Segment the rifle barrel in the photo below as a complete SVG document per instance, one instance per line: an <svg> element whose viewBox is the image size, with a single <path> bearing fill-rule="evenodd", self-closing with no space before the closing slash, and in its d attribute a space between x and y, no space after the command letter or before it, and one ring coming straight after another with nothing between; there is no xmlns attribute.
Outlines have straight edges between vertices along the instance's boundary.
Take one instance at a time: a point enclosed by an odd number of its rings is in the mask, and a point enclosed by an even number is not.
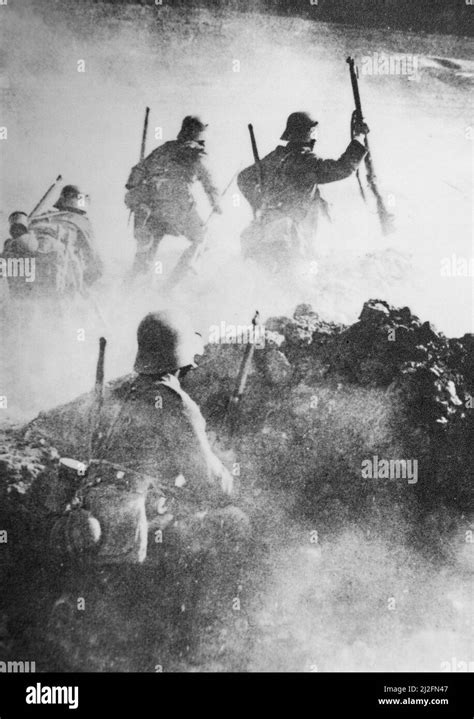
<svg viewBox="0 0 474 719"><path fill-rule="evenodd" d="M141 145L140 154L140 161L144 160L145 155L148 126L150 108L146 107L144 124L143 128Z"/></svg>
<svg viewBox="0 0 474 719"><path fill-rule="evenodd" d="M349 65L351 82L356 110L358 114L360 119L363 119L362 109L357 75L356 71L355 62L354 58L348 57L346 61Z"/></svg>
<svg viewBox="0 0 474 719"><path fill-rule="evenodd" d="M48 189L34 208L29 215L28 219L32 218L36 214L37 214L39 210L44 204L58 183L62 181L62 176L58 175L56 179L52 185Z"/></svg>
<svg viewBox="0 0 474 719"><path fill-rule="evenodd" d="M263 177L261 162L259 155L255 136L254 131L252 123L248 124L248 129L250 134L252 150L255 163L257 168L258 178L260 189L262 189Z"/></svg>

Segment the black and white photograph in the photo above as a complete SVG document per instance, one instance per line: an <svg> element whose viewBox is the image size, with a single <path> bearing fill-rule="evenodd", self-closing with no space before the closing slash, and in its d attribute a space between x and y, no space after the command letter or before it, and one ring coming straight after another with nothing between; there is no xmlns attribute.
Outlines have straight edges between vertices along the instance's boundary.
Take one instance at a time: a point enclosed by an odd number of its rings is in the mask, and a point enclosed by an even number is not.
<svg viewBox="0 0 474 719"><path fill-rule="evenodd" d="M114 676L148 675L152 691L163 692L169 674L306 675L306 686L351 677L381 678L370 704L382 715L403 707L457 717L448 681L474 672L474 419L473 161L474 1L464 0L0 0L0 189L0 719L56 715L64 709L81 710L80 675ZM4 710L1 687L22 679L17 713Z"/></svg>

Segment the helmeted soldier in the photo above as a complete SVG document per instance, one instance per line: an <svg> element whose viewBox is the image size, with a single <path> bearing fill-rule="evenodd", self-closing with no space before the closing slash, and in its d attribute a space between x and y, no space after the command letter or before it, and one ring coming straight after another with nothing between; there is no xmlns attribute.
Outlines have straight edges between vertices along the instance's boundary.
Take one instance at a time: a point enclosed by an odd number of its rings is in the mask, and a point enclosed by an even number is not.
<svg viewBox="0 0 474 719"><path fill-rule="evenodd" d="M50 543L57 564L60 554L65 567L70 567L62 585L63 594L54 604L47 630L50 641L62 637L58 653L77 656L77 645L95 635L94 656L107 648L119 615L124 617L124 632L130 627L130 642L159 641L160 658L169 651L186 651L199 644L200 623L195 624L195 612L202 606L199 593L206 590L207 574L203 568L208 561L216 572L216 562L226 561L225 574L232 597L238 579L242 552L251 535L249 520L241 510L229 504L233 478L210 446L205 421L199 408L182 387L181 380L196 364L196 356L203 353L202 339L185 315L172 309L149 313L140 323L137 331L138 346L133 373L106 384L104 388L99 422L90 443L91 411L95 397L89 393L62 407L43 413L26 428L30 439L41 439L56 447L62 456L75 457L87 466L87 471L77 475L74 460L61 460L60 465L73 473L68 482L53 476L44 502L50 517ZM90 608L96 601L101 609L87 612L95 631L75 630L77 613L64 610L75 605L77 596L86 596Z"/></svg>
<svg viewBox="0 0 474 719"><path fill-rule="evenodd" d="M29 426L28 433L52 443L63 456L73 456L89 465L85 476L74 476L72 483L81 499L81 506L74 510L75 498L58 491L58 508L49 498L49 511L60 512L67 500L73 508L52 524L51 540L53 547L64 555L70 554L85 563L86 571L70 575L68 591L77 597L77 584L95 582L99 571L102 583L122 572L132 572L134 585L150 576L158 583L152 593L169 594L170 615L166 633L171 642L189 644L197 587L195 578L202 559L212 548L214 556L223 550L227 537L232 537L232 548L236 545L236 531L242 544L250 535L247 515L229 504L233 478L209 445L205 421L198 406L181 386L181 380L195 365L195 356L203 353L203 341L186 316L172 309L149 313L140 323L137 334L138 348L133 373L104 386L102 407L90 462L90 409L94 401L90 394L81 397L67 405L43 414ZM164 567L166 582L156 573L157 565ZM91 590L103 600L104 589ZM112 589L108 600L113 604L116 592ZM69 601L67 593L59 602Z"/></svg>
<svg viewBox="0 0 474 719"><path fill-rule="evenodd" d="M340 157L336 160L319 158L314 152L318 122L307 112L295 112L289 115L285 129L280 139L288 144L279 146L261 160L261 184L259 180L259 170L255 164L243 170L238 177L238 186L251 205L257 220L243 233L242 244L245 255L269 257L272 248L282 245L286 246L288 257L297 254L307 258L313 255L313 239L320 211L327 214L327 205L321 196L318 186L347 178L355 171L365 155L364 134L369 131L364 122L353 126L354 138Z"/></svg>
<svg viewBox="0 0 474 719"><path fill-rule="evenodd" d="M195 332L188 318L181 312L174 310L164 310L148 314L139 325L137 333L138 347L133 376L117 382L111 390L110 398L111 404L122 403L120 424L122 431L114 430L114 437L110 437L106 448L100 447L99 451L104 457L152 476L159 477L165 486L173 485L178 476L192 492L205 498L209 488L221 488L226 494L232 490L232 477L211 449L205 430L205 421L198 406L182 388L180 382L190 370L196 367L195 357L204 352L201 336ZM107 425L107 412L106 408L103 419Z"/></svg>
<svg viewBox="0 0 474 719"><path fill-rule="evenodd" d="M206 424L198 406L182 388L180 381L195 365L195 356L203 353L202 338L194 330L187 317L178 311L164 310L147 314L138 327L138 347L133 374L112 382L105 387L99 424L90 443L90 410L93 400L90 395L80 398L69 405L43 415L31 425L30 429L53 443L63 455L75 456L83 462L92 456L82 492L84 505L101 524L102 538L98 559L105 563L140 563L146 558L146 520L160 522L158 505L166 502L175 520L187 505L193 508L191 513L232 492L232 477L210 446L206 433ZM63 425L67 427L67 432L57 436L58 411ZM145 503L147 495L149 511L145 520Z"/></svg>
<svg viewBox="0 0 474 719"><path fill-rule="evenodd" d="M155 150L137 165L133 167L126 185L128 191L125 198L126 205L134 214L134 228L137 247L132 274L138 274L146 271L154 257L159 243L166 234L176 236L183 235L192 243L190 248L192 252L196 245L204 240L205 226L196 209L196 204L191 191L192 183L196 181L201 183L208 197L213 210L220 214L219 196L209 171L205 164L205 131L209 125L203 123L199 117L186 116L176 140L166 142Z"/></svg>
<svg viewBox="0 0 474 719"><path fill-rule="evenodd" d="M103 264L97 249L91 223L87 213L88 196L75 185L65 185L62 190L60 196L54 205L54 209L33 217L30 221L29 228L37 237L39 245L38 254L39 266L39 281L44 287L64 293L77 291L82 292L84 288L93 284L103 273Z"/></svg>

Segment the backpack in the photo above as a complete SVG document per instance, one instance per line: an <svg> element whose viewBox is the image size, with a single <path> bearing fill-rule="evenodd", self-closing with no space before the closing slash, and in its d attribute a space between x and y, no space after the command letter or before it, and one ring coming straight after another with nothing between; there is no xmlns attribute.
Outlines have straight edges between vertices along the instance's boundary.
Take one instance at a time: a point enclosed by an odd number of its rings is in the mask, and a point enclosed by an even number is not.
<svg viewBox="0 0 474 719"><path fill-rule="evenodd" d="M54 214L48 216L40 217L32 222L29 229L36 236L38 243L38 248L35 254L36 262L36 279L35 284L38 291L63 295L82 290L84 269L80 257L74 252L74 248L77 232L72 224L55 221Z"/></svg>

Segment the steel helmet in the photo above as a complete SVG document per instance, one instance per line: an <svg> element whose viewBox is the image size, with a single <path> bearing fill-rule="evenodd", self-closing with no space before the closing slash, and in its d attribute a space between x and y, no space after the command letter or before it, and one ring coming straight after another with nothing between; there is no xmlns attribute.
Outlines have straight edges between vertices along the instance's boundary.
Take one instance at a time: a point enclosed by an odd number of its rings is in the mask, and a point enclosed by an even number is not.
<svg viewBox="0 0 474 719"><path fill-rule="evenodd" d="M11 213L8 219L11 238L16 240L20 237L24 237L28 232L28 215L21 211L16 211ZM37 242L35 247L32 248L33 253L37 248ZM27 251L30 248L26 247Z"/></svg>
<svg viewBox="0 0 474 719"><path fill-rule="evenodd" d="M81 189L74 185L65 185L62 190L60 196L54 206L56 208L60 210L75 210L85 214L86 210L86 204L89 200L89 196L79 190Z"/></svg>
<svg viewBox="0 0 474 719"><path fill-rule="evenodd" d="M208 126L208 124L203 123L199 117L195 116L187 116L183 119L181 128L179 133L177 137L178 140L188 141L189 140L196 140L199 136Z"/></svg>
<svg viewBox="0 0 474 719"><path fill-rule="evenodd" d="M140 374L151 375L163 374L190 366L195 367L194 356L204 352L202 339L199 333L195 332L187 316L176 310L163 310L150 313L141 321L137 332L138 350L134 366L135 371Z"/></svg>
<svg viewBox="0 0 474 719"><path fill-rule="evenodd" d="M26 212L20 211L16 211L11 213L8 219L8 224L9 222L10 227L14 225L17 226L21 226L27 229L28 225L28 216Z"/></svg>
<svg viewBox="0 0 474 719"><path fill-rule="evenodd" d="M284 141L297 140L305 141L310 139L310 131L319 123L307 112L303 112L294 112L288 116L286 127L280 139Z"/></svg>

